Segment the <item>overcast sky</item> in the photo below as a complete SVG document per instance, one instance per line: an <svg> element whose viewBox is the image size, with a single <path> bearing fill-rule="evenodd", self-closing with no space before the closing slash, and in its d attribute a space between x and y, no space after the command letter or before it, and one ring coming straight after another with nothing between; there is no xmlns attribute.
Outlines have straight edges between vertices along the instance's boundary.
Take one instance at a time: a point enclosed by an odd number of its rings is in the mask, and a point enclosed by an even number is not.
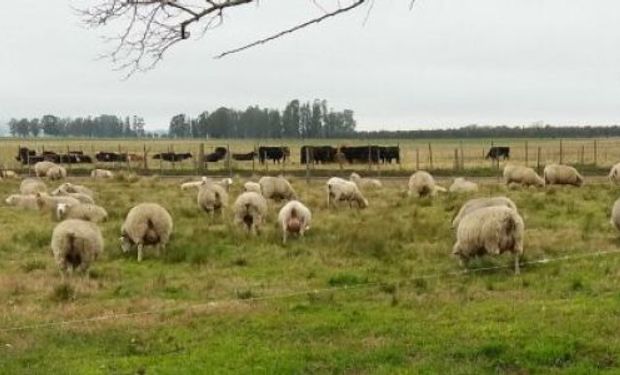
<svg viewBox="0 0 620 375"><path fill-rule="evenodd" d="M412 11L408 11L409 0L377 0L365 25L366 7L241 54L215 61L214 54L287 27L318 13L310 0L267 0L229 12L224 26L199 40L185 42L176 46L155 70L126 79L107 62L94 59L107 48L99 38L103 33L84 29L70 6L84 4L76 0L24 0L0 2L0 119L40 116L49 113L72 117L92 114L143 115L150 129L167 128L170 117L180 112L193 115L225 105L241 109L253 105L282 108L290 99L326 98L334 109L353 108L360 129L417 129L479 124L526 124L539 120L554 124L620 124L620 0L417 0ZM331 0L322 0L325 6L336 3Z"/></svg>

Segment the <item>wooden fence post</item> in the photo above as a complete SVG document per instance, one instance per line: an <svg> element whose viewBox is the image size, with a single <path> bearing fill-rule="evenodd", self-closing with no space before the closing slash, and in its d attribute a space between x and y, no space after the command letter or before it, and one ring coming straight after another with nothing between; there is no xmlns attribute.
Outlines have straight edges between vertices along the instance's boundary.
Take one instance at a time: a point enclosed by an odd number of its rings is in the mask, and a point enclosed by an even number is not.
<svg viewBox="0 0 620 375"><path fill-rule="evenodd" d="M537 151L537 171L539 175L541 172L541 166L540 162L541 152L541 148L542 147L538 146Z"/></svg>
<svg viewBox="0 0 620 375"><path fill-rule="evenodd" d="M257 147L255 143L253 151L254 153L254 154L252 158L252 169L253 175L255 172L255 159L256 159L258 155L257 152Z"/></svg>
<svg viewBox="0 0 620 375"><path fill-rule="evenodd" d="M229 175L230 178L232 178L232 170L231 157L229 144L227 144L227 163Z"/></svg>
<svg viewBox="0 0 620 375"><path fill-rule="evenodd" d="M430 170L433 170L433 160L432 147L430 142L428 143L429 157L429 162Z"/></svg>
<svg viewBox="0 0 620 375"><path fill-rule="evenodd" d="M495 164L495 159L491 157L490 160L491 164L491 168L493 168ZM494 144L492 140L491 141L491 150L494 146ZM497 159L499 159L498 157Z"/></svg>
<svg viewBox="0 0 620 375"><path fill-rule="evenodd" d="M463 142L461 139L460 144L460 169L462 170L466 169L464 167L464 159L465 161L464 155L464 151Z"/></svg>
<svg viewBox="0 0 620 375"><path fill-rule="evenodd" d="M597 141L595 138L594 142L594 146L593 151L594 154L593 159L593 163L595 167L597 164L597 153L598 155L597 148Z"/></svg>
<svg viewBox="0 0 620 375"><path fill-rule="evenodd" d="M310 170L309 166L310 162L309 153L309 147L307 147L305 148L306 172L306 183L309 184L310 184Z"/></svg>
<svg viewBox="0 0 620 375"><path fill-rule="evenodd" d="M419 148L416 148L416 171L419 170Z"/></svg>
<svg viewBox="0 0 620 375"><path fill-rule="evenodd" d="M368 171L372 170L371 169L371 156L372 158L371 151L371 146L369 143L368 148Z"/></svg>
<svg viewBox="0 0 620 375"><path fill-rule="evenodd" d="M563 164L563 143L561 138L560 141L560 147L559 160L559 164Z"/></svg>
<svg viewBox="0 0 620 375"><path fill-rule="evenodd" d="M525 166L527 167L529 159L528 145L528 141L526 139L525 142Z"/></svg>
<svg viewBox="0 0 620 375"><path fill-rule="evenodd" d="M584 165L584 159L585 149L585 145L582 144L581 147L580 161L581 165Z"/></svg>
<svg viewBox="0 0 620 375"><path fill-rule="evenodd" d="M454 169L455 171L458 170L460 165L459 160L458 150L456 147L454 150Z"/></svg>
<svg viewBox="0 0 620 375"><path fill-rule="evenodd" d="M198 165L198 171L199 171L201 175L204 169L205 154L204 143L201 142L199 145L198 160L197 167Z"/></svg>
<svg viewBox="0 0 620 375"><path fill-rule="evenodd" d="M143 144L143 161L144 171L146 172L148 169L148 162L146 144Z"/></svg>
<svg viewBox="0 0 620 375"><path fill-rule="evenodd" d="M375 154L377 162L377 163L376 167L378 176L382 175L381 174L380 165L379 161L380 157L379 148L377 148Z"/></svg>

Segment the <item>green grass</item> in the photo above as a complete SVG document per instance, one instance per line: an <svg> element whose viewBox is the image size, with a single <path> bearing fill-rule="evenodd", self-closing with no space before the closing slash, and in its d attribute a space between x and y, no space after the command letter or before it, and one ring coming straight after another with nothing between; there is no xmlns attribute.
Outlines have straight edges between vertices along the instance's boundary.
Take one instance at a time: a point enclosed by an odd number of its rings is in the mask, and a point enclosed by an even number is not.
<svg viewBox="0 0 620 375"><path fill-rule="evenodd" d="M107 208L111 219L101 226L106 242L104 256L92 265L87 277L72 276L64 283L48 249L53 224L49 215L7 207L0 208L0 352L0 374L65 373L69 374L340 373L356 374L433 373L464 374L495 373L619 373L620 254L576 258L568 261L525 265L520 276L512 275L510 257L484 258L471 263L470 268L506 266L495 270L456 274L461 268L450 254L453 241L450 220L468 196L441 195L432 200L406 198L404 182L388 181L383 191L366 191L371 206L366 210L326 209L321 181L306 185L303 179L293 178L293 185L313 212L313 226L304 239L293 238L283 247L274 222L279 204L271 203L270 217L260 237L247 236L232 225L229 210L220 218L210 218L195 206L195 192L181 192L176 181L145 177L99 182L76 180L96 190L96 201ZM474 196L507 195L515 201L526 222L526 261L616 250L620 244L619 234L608 223L609 210L620 191L607 185L588 184L583 187L509 190L491 183ZM131 206L142 201L160 202L172 212L176 229L165 254L159 258L147 249L143 263L136 263L136 253L122 254L118 245L120 223ZM78 321L68 325L49 325L17 331L3 330L10 327L28 326L60 321ZM18 182L0 182L1 197L17 190ZM114 314L120 317L87 322L80 320ZM241 180L231 190L231 202L239 194Z"/></svg>

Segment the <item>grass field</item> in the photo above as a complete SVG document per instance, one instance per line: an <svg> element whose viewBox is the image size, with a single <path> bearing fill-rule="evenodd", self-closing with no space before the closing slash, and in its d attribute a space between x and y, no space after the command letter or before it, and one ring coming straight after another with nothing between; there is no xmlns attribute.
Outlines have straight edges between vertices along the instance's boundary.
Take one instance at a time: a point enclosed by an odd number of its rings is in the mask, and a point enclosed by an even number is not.
<svg viewBox="0 0 620 375"><path fill-rule="evenodd" d="M81 150L93 156L97 151L126 152L142 155L147 151L148 168L151 173L199 173L197 158L174 164L150 159L155 153L171 151L178 152L191 152L194 156L198 155L200 143L204 144L205 153L213 152L216 146L228 146L232 153L247 153L259 145L280 146L289 146L291 150L291 160L282 165L261 165L247 161L241 162L231 160L230 170L240 173L256 171L262 173L280 171L292 173L304 170L305 166L300 164L300 147L305 144L314 145L364 145L371 144L400 146L402 163L398 164L369 166L364 164L344 165L343 169L363 171L372 175L389 174L405 174L416 169L423 169L437 171L455 169L455 151L462 169L471 171L496 168L492 162L483 158L491 145L511 147L511 161L532 166L559 162L578 165L590 170L594 167L607 168L620 160L620 138L588 139L468 139L463 141L451 139L429 140L314 140L225 140L169 139L147 140L125 139L53 139L49 138L27 139L0 139L0 164L7 168L18 169L22 168L14 158L20 145L35 149L39 152L45 150L65 153L69 150ZM229 169L226 160L207 165L208 170L217 173L228 173ZM143 163L122 164L98 163L98 167L143 169ZM338 163L311 167L316 174L326 170L340 170ZM78 165L70 168L78 169L85 167Z"/></svg>
<svg viewBox="0 0 620 375"><path fill-rule="evenodd" d="M618 233L608 224L610 207L620 192L614 187L592 183L580 188L549 188L538 190L507 190L495 184L485 185L476 196L506 194L516 202L526 222L525 262L573 256L563 261L524 265L521 276L513 276L510 257L485 258L471 264L470 273L454 274L462 269L450 255L453 239L449 221L463 202L472 196L441 195L432 200L407 198L404 182L389 181L381 192L367 192L370 206L367 210L325 209L322 182L307 183L295 178L292 183L313 212L314 223L306 238L281 246L274 222L279 204L271 204L270 219L263 234L256 238L241 233L232 225L229 211L222 218L210 219L196 207L194 192L181 192L177 180L145 177L96 183L77 179L97 191L97 202L107 208L111 219L102 225L106 244L104 256L91 268L88 278L74 277L65 285L48 249L53 223L49 215L2 206L0 213L0 323L0 374L63 374L344 373L348 374L439 373L462 374L499 373L618 373L620 369L620 254L595 255L599 252L616 251L620 245ZM122 220L131 205L145 201L159 202L169 209L175 221L175 232L166 255L159 259L147 251L145 261L138 265L134 254L122 254L117 241ZM0 182L1 197L19 189L16 181ZM112 314L126 314L107 320L87 320ZM231 193L231 203L241 189L238 180ZM44 325L65 320L73 323ZM486 272L480 268L499 266Z"/></svg>

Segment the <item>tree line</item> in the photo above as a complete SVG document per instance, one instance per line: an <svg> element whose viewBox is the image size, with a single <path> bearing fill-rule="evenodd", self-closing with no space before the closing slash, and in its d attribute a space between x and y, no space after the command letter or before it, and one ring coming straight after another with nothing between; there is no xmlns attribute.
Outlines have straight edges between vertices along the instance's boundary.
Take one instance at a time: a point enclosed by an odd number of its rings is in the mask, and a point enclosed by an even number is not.
<svg viewBox="0 0 620 375"><path fill-rule="evenodd" d="M142 117L136 116L122 118L112 115L102 115L95 117L62 118L54 115L46 115L40 118L26 119L28 118L16 119L14 118L9 121L9 131L12 136L17 137L24 137L31 136L36 137L43 134L47 136L60 137L87 137L91 138L134 137L138 137L155 136L145 131L145 122Z"/></svg>
<svg viewBox="0 0 620 375"><path fill-rule="evenodd" d="M203 112L195 118L190 118L184 114L178 114L171 119L169 127L169 136L179 138L295 138L340 138L351 137L355 135L356 122L353 111L348 109L337 111L328 108L327 100L316 100L303 103L296 99L289 102L282 111L275 109L261 108L257 106L251 106L243 111L225 107L220 107L211 113Z"/></svg>

